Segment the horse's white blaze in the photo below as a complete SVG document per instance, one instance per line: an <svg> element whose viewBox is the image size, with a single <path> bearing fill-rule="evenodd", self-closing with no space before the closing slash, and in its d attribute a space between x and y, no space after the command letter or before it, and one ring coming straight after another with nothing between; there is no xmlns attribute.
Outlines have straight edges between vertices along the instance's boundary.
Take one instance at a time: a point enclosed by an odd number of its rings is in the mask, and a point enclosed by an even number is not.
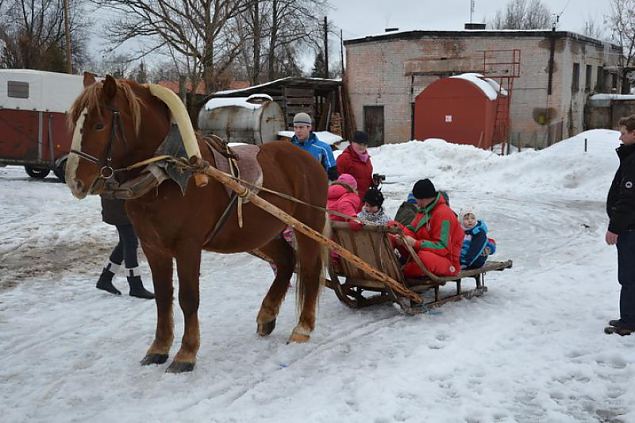
<svg viewBox="0 0 635 423"><path fill-rule="evenodd" d="M79 163L79 155L72 153L70 153L67 160L65 174L66 183L69 187L74 196L81 199L85 197L87 192L78 192L76 182L76 174ZM86 107L81 113L75 124L71 147L72 150L81 151L82 137L81 133L87 112Z"/></svg>

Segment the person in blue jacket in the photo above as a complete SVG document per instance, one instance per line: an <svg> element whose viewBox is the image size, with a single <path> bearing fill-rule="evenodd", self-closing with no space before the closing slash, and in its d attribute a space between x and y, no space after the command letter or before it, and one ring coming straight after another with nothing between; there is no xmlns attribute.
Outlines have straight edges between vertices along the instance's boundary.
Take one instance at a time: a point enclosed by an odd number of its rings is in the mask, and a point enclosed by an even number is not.
<svg viewBox="0 0 635 423"><path fill-rule="evenodd" d="M295 134L292 138L292 143L306 151L322 164L327 173L329 180L335 181L339 176L331 146L324 142L318 139L316 135L311 131L312 127L311 117L306 113L301 112L295 115L293 121Z"/></svg>
<svg viewBox="0 0 635 423"><path fill-rule="evenodd" d="M494 253L495 245L494 241L488 238L487 233L488 231L487 226L483 220L477 220L474 209L469 208L461 211L460 216L460 220L465 234L462 247L460 260L462 269L473 269L482 267L486 261L488 256Z"/></svg>

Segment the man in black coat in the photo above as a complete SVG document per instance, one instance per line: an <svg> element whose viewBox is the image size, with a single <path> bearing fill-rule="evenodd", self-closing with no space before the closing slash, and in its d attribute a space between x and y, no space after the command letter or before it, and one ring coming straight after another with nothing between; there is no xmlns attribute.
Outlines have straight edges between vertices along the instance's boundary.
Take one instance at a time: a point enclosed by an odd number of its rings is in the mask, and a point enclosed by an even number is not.
<svg viewBox="0 0 635 423"><path fill-rule="evenodd" d="M618 280L621 286L620 301L620 319L608 322L610 326L604 330L608 333L617 333L625 335L635 331L635 114L621 119L619 123L621 135L619 139L622 143L617 150L620 164L610 188L607 199L607 211L609 218L609 224L605 238L607 245L617 245L618 259Z"/></svg>
<svg viewBox="0 0 635 423"><path fill-rule="evenodd" d="M112 284L112 280L115 274L123 262L125 263L125 272L130 289L130 296L141 298L150 299L154 299L154 294L146 290L143 285L140 275L137 258L138 240L133 227L126 213L124 200L116 199L108 199L101 196L102 212L102 219L104 222L115 226L119 235L119 241L113 250L97 282L96 287L116 295L121 295L121 292Z"/></svg>

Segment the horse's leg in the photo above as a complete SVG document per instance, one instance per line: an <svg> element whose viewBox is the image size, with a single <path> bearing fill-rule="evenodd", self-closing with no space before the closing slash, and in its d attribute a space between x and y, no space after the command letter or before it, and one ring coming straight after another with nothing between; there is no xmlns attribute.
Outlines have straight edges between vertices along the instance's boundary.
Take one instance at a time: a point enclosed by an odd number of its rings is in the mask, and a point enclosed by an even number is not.
<svg viewBox="0 0 635 423"><path fill-rule="evenodd" d="M316 313L322 267L322 249L319 243L301 234L296 233L298 247L298 251L296 257L300 267L300 274L298 279L297 294L297 300L300 307L300 315L299 320L290 337L288 342L307 342L315 326Z"/></svg>
<svg viewBox="0 0 635 423"><path fill-rule="evenodd" d="M149 248L144 248L144 252L146 256L151 269L157 309L157 323L155 337L143 360L141 362L142 365L154 364L162 364L167 360L173 340L173 331L174 331L172 306L173 302L173 285L172 276L173 272L172 257L166 254L156 252Z"/></svg>
<svg viewBox="0 0 635 423"><path fill-rule="evenodd" d="M274 261L276 268L276 274L273 282L263 301L257 317L257 331L259 335L264 336L268 335L274 330L277 316L279 312L280 306L286 294L295 265L295 254L291 246L283 238L279 237L274 239L260 250Z"/></svg>
<svg viewBox="0 0 635 423"><path fill-rule="evenodd" d="M198 247L193 249L189 246L186 248L180 248L177 252L176 258L177 270L179 281L179 303L183 313L184 319L184 331L181 346L173 361L167 370L168 372L177 373L189 371L193 370L196 361L196 357L200 344L200 337L198 316L199 298L199 278L201 255L201 251Z"/></svg>

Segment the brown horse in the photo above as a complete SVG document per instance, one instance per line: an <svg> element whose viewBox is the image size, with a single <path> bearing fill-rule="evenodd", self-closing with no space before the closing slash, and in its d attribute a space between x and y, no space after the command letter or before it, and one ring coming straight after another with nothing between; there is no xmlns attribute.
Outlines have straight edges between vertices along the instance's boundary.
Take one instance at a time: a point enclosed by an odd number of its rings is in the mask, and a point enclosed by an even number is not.
<svg viewBox="0 0 635 423"><path fill-rule="evenodd" d="M277 268L276 276L262 303L257 318L257 333L264 337L273 331L278 313L297 262L299 269L297 292L299 319L290 336L289 342L307 342L314 327L321 278L322 260L320 244L297 232L297 253L280 235L285 226L281 221L250 203L243 205L243 227L239 227L235 211L212 240L205 242L229 203L229 197L223 185L213 180L203 187L196 186L192 177L183 196L177 184L169 179L139 198L126 201L126 209L137 233L151 269L158 314L155 338L142 361L143 365L165 363L173 341L173 258L176 262L179 287L179 301L184 317L184 331L181 347L167 370L171 372L192 371L200 343L198 315L201 250L228 253L246 252L257 249L273 260ZM69 119L76 125L74 147L77 152L67 166L67 183L76 198L102 193L111 170L131 178L136 175L135 171L117 172L126 167L151 157L169 132L171 115L167 105L151 94L149 88L131 81L116 80L109 76L99 83L91 74L84 74L84 90L74 102ZM262 146L256 157L263 171L263 186L321 207L325 207L328 184L326 173L319 163L307 153L287 142L271 142ZM320 233L325 229L325 214L320 210L302 205L262 191L260 196ZM214 165L214 159L199 136L198 145L204 160Z"/></svg>

